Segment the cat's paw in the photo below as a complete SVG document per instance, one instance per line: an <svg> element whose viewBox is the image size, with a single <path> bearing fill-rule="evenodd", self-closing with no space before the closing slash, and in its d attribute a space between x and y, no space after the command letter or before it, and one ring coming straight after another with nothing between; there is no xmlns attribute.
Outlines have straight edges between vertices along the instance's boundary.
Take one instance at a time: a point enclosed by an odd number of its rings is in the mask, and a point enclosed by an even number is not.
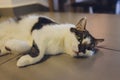
<svg viewBox="0 0 120 80"><path fill-rule="evenodd" d="M26 56L22 56L17 62L17 66L19 67L23 67L31 64L32 62L32 58L28 55L24 55Z"/></svg>

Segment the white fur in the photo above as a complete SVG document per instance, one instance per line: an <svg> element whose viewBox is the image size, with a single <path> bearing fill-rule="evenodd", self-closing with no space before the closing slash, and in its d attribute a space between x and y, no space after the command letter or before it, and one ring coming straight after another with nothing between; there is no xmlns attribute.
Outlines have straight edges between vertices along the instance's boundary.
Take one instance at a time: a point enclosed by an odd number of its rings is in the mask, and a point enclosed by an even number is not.
<svg viewBox="0 0 120 80"><path fill-rule="evenodd" d="M83 38L82 44L90 44L91 42L90 38L88 37L84 39Z"/></svg>

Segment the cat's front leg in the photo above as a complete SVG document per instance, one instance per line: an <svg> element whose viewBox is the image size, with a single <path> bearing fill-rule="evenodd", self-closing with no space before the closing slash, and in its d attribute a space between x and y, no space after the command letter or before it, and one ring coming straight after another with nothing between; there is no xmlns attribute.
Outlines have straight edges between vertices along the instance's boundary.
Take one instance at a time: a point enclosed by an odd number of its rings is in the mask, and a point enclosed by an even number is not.
<svg viewBox="0 0 120 80"><path fill-rule="evenodd" d="M78 42L77 41L73 39L74 37L73 38L70 36L66 36L65 40L64 41L64 49L66 54L68 54L73 57L77 56L76 51L78 51L78 45L77 47Z"/></svg>
<svg viewBox="0 0 120 80"><path fill-rule="evenodd" d="M19 54L24 53L25 53L31 49L31 47L28 43L28 42L22 40L12 39L10 40L9 40L6 42L4 48L5 46L5 50L10 52L11 53Z"/></svg>
<svg viewBox="0 0 120 80"><path fill-rule="evenodd" d="M31 45L29 44L28 43L28 42L22 40L14 39L9 39L11 40L7 40L3 46L2 47L1 49L0 47L0 56L10 53L18 54L25 53L31 49Z"/></svg>

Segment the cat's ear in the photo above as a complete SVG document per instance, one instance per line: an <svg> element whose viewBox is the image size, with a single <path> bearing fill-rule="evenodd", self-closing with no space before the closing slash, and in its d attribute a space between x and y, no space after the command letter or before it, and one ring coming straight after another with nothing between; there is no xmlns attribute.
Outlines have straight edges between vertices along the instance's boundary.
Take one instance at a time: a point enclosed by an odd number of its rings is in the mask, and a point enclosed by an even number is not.
<svg viewBox="0 0 120 80"><path fill-rule="evenodd" d="M96 44L100 43L104 41L104 39L95 39Z"/></svg>
<svg viewBox="0 0 120 80"><path fill-rule="evenodd" d="M83 31L87 30L86 29L87 20L85 16L84 18L81 18L79 22L78 22L76 26L77 30Z"/></svg>

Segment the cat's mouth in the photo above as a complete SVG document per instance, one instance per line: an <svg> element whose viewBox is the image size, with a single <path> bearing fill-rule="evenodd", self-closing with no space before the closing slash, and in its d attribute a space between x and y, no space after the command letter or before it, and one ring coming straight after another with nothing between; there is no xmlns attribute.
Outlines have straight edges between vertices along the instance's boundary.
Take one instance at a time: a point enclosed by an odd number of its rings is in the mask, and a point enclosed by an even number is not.
<svg viewBox="0 0 120 80"><path fill-rule="evenodd" d="M79 56L79 53L81 52L77 51L73 50L73 51L75 54L75 56Z"/></svg>
<svg viewBox="0 0 120 80"><path fill-rule="evenodd" d="M74 57L85 57L92 56L95 52L91 50L87 50L86 48L85 53L78 51L74 51L75 55Z"/></svg>

